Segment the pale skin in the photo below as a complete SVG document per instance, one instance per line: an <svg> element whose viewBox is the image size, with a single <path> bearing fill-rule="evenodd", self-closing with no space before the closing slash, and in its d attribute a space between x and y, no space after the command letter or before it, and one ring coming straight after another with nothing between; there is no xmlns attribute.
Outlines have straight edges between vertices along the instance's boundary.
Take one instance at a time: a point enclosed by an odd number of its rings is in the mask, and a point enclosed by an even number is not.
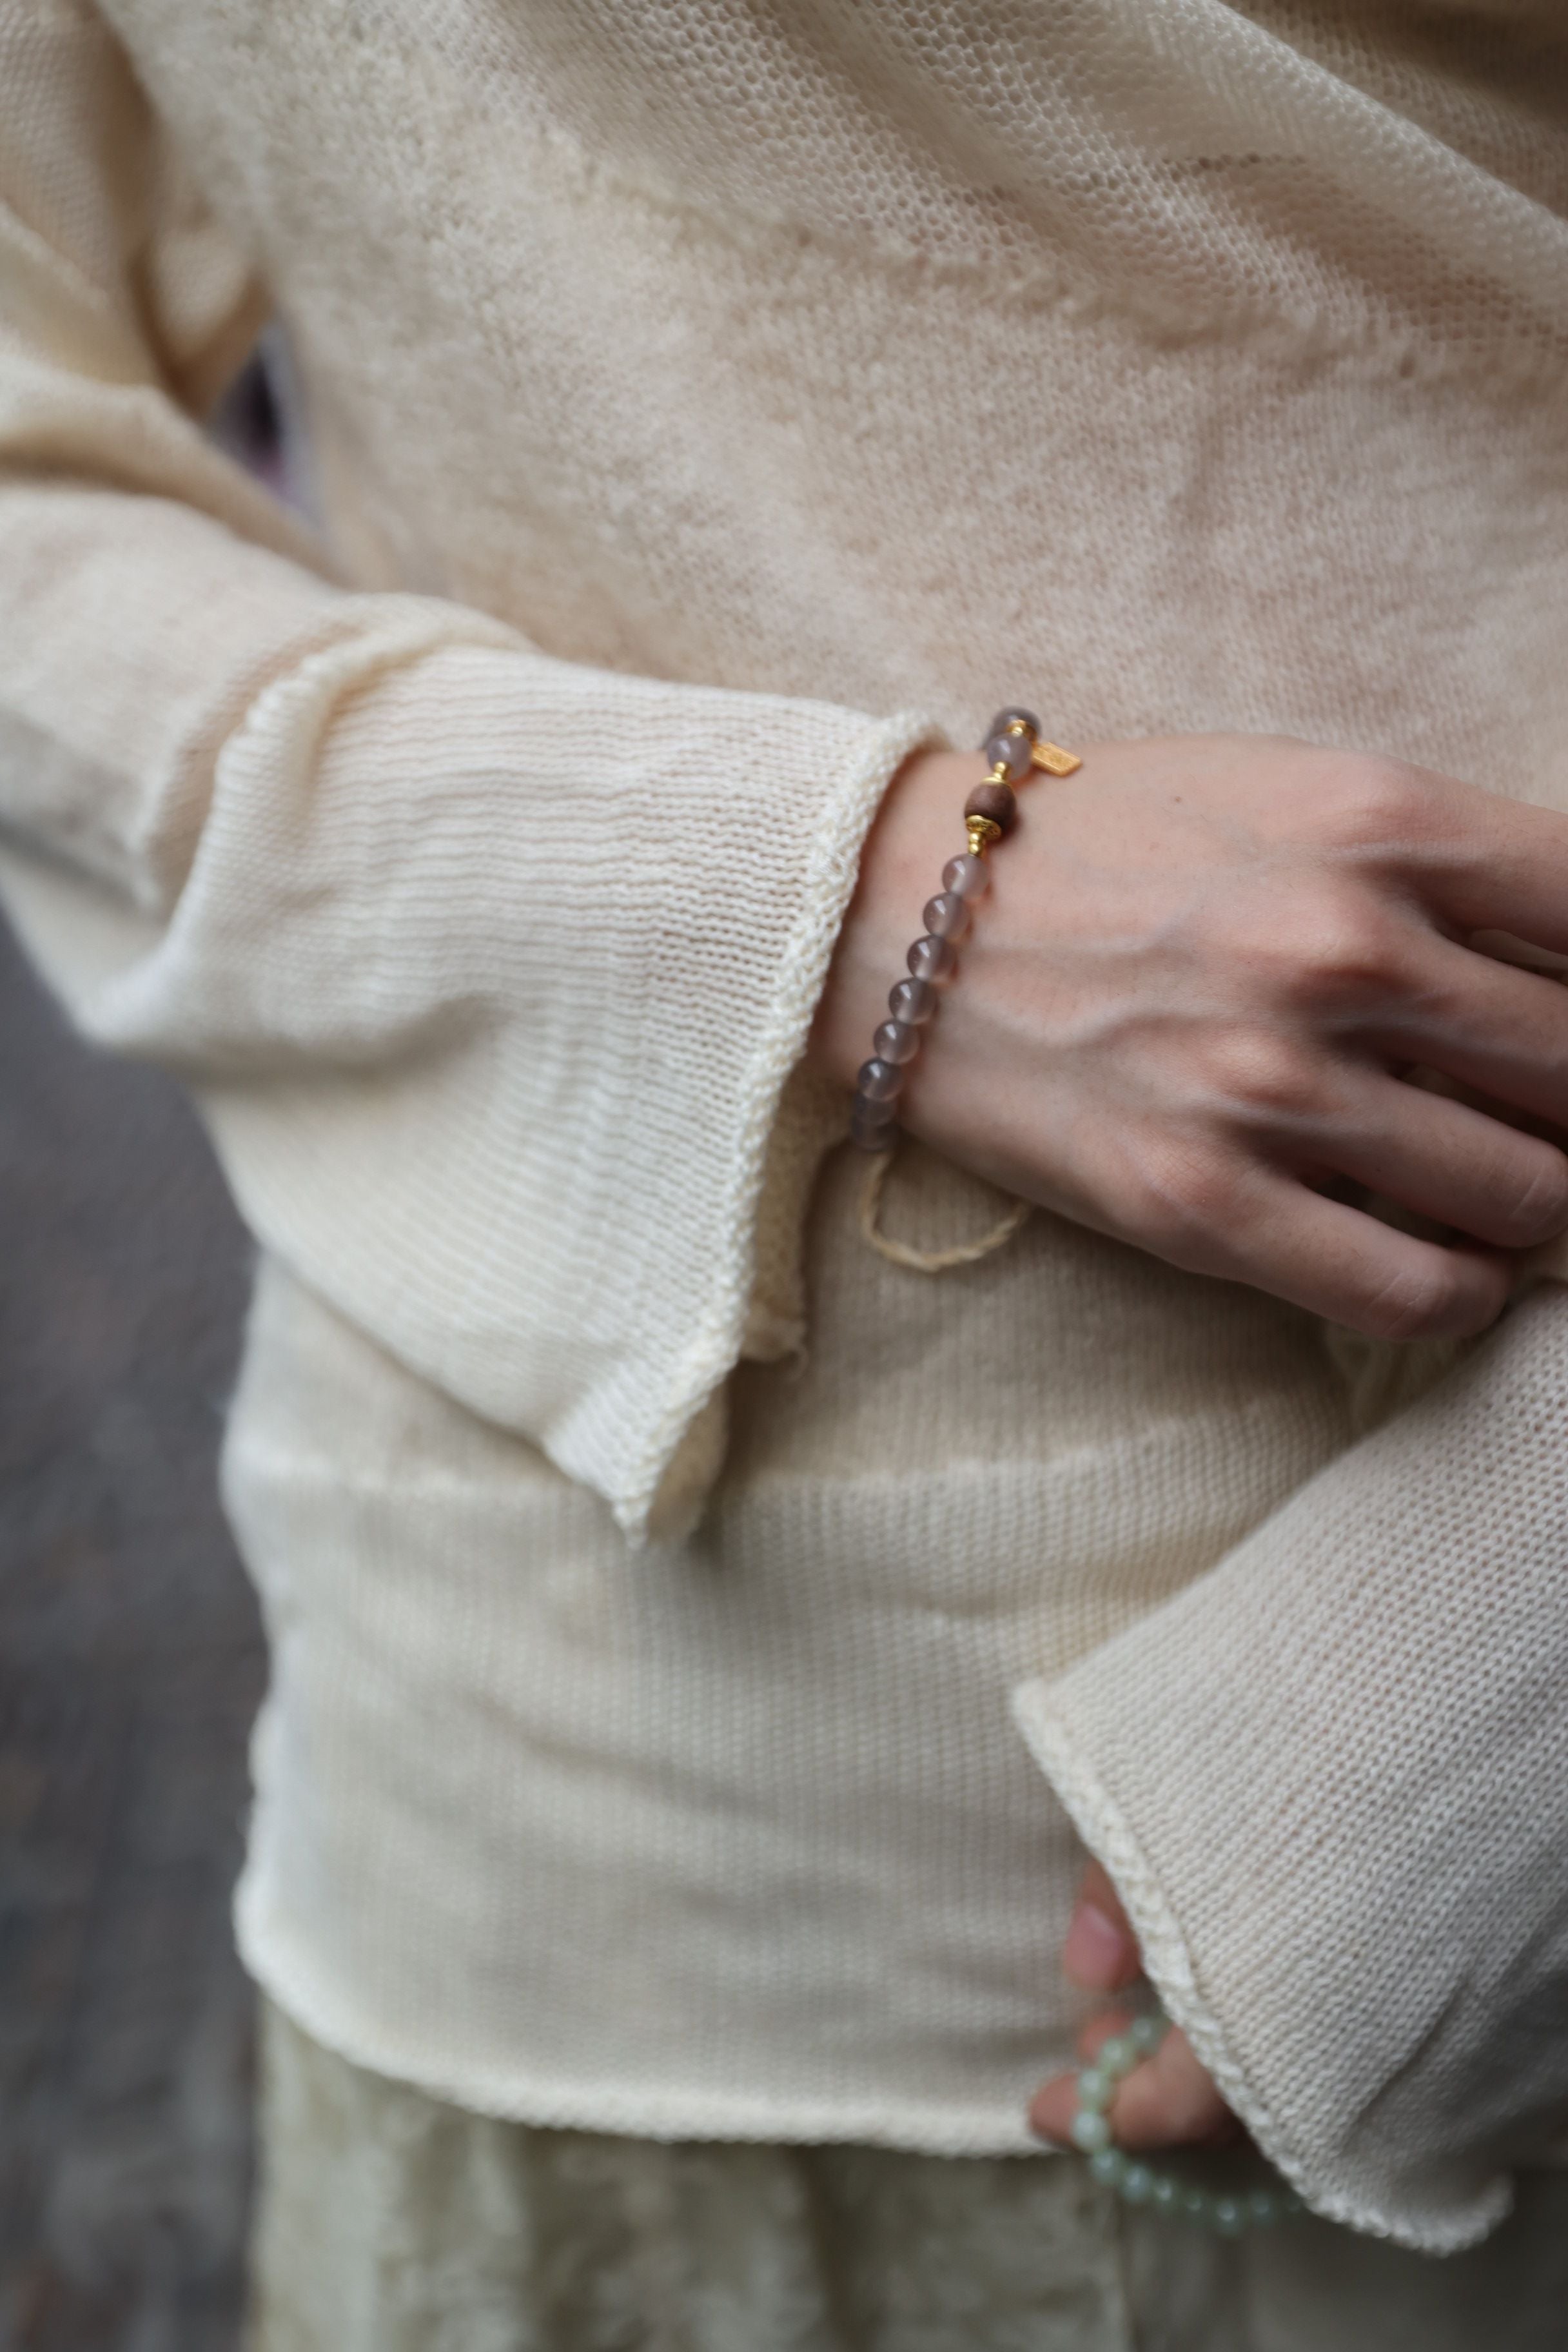
<svg viewBox="0 0 1568 2352"><path fill-rule="evenodd" d="M1568 989L1480 950L1476 935L1497 933L1568 955L1568 818L1397 762L1261 736L1187 737L1085 744L1079 774L1022 785L1020 824L991 858L992 885L900 1104L904 1129L1006 1190L1196 1273L1244 1282L1364 1334L1398 1339L1474 1334L1501 1311L1515 1256L1568 1228L1568 1158L1553 1138L1568 1124ZM811 1043L816 1066L850 1086L944 861L963 845L960 811L984 765L977 754L925 752L908 763L875 824ZM1125 2147L1215 2143L1237 2126L1183 2034L1176 2031L1121 2084L1111 2123ZM1074 1982L1112 1995L1139 1976L1139 1948L1110 1879L1091 1864L1062 1954ZM1041 2136L1065 2139L1074 2107L1071 2076L1045 2084L1030 2110ZM1363 1190L1415 1213L1423 1233L1399 1230L1359 1204ZM1091 2026L1080 2048L1087 2058L1118 2021L1114 2012ZM1442 1092L1405 1082L1414 1069L1437 1074Z"/></svg>

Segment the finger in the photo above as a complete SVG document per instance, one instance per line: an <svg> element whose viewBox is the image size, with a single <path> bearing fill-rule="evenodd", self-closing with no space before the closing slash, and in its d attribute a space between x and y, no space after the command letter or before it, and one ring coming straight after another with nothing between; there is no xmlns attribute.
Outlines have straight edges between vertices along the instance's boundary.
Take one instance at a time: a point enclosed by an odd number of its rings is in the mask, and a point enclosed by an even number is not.
<svg viewBox="0 0 1568 2352"><path fill-rule="evenodd" d="M1130 2151L1181 2146L1216 2146L1238 2137L1240 2126L1181 2030L1173 2027L1152 2057L1137 2065L1121 2084L1109 2114L1116 2144Z"/></svg>
<svg viewBox="0 0 1568 2352"><path fill-rule="evenodd" d="M1411 834L1419 845L1415 876L1423 898L1463 933L1495 929L1556 952L1568 952L1568 819L1555 811L1412 773Z"/></svg>
<svg viewBox="0 0 1568 2352"><path fill-rule="evenodd" d="M1398 996L1366 1031L1367 1041L1386 1056L1429 1067L1557 1126L1568 1125L1568 990L1559 982L1511 966L1453 942L1434 938L1424 942Z"/></svg>
<svg viewBox="0 0 1568 2352"><path fill-rule="evenodd" d="M1141 1971L1138 1943L1109 1875L1099 1863L1092 1860L1087 1867L1062 1949L1062 1967L1070 1980L1089 1990L1112 1991L1132 1981Z"/></svg>
<svg viewBox="0 0 1568 2352"><path fill-rule="evenodd" d="M1078 2072L1061 2074L1047 2082L1036 2095L1029 2111L1032 2126L1041 2136L1067 2142L1079 2105ZM1096 2012L1079 2031L1075 2047L1079 2068L1091 2064L1107 2041L1127 2030L1132 2022L1131 2012L1119 2008ZM1089 1885L1086 1873L1085 1888Z"/></svg>
<svg viewBox="0 0 1568 2352"><path fill-rule="evenodd" d="M1137 2064L1120 2085L1109 2114L1115 2144L1130 2151L1182 2146L1216 2147L1241 2137L1241 2127L1179 2028L1170 2030L1152 2057ZM1073 2122L1079 2111L1078 2075L1068 2073L1051 2079L1036 2094L1029 2109L1030 2126L1041 2137L1070 2146Z"/></svg>
<svg viewBox="0 0 1568 2352"><path fill-rule="evenodd" d="M1257 1166L1226 1186L1216 1183L1194 1222L1200 1236L1188 1257L1177 1239L1162 1253L1199 1271L1237 1279L1367 1336L1400 1340L1470 1335L1489 1326L1505 1304L1513 1273L1509 1260L1477 1246L1446 1247L1397 1232L1358 1208L1320 1194L1287 1172Z"/></svg>
<svg viewBox="0 0 1568 2352"><path fill-rule="evenodd" d="M1070 2144L1071 2126L1078 2109L1077 2074L1064 2074L1050 2080L1038 2090L1030 2104L1028 2114L1029 2127L1039 2137L1065 2146Z"/></svg>
<svg viewBox="0 0 1568 2352"><path fill-rule="evenodd" d="M1092 2064L1108 2041L1127 2032L1133 2022L1132 2012L1118 2008L1098 2012L1085 2022L1079 2032L1075 2044L1076 2053L1081 2065Z"/></svg>
<svg viewBox="0 0 1568 2352"><path fill-rule="evenodd" d="M1438 1223L1501 1249L1535 1247L1568 1227L1568 1158L1561 1150L1473 1107L1378 1074L1370 1074L1333 1122L1331 1140L1321 1147L1333 1170Z"/></svg>

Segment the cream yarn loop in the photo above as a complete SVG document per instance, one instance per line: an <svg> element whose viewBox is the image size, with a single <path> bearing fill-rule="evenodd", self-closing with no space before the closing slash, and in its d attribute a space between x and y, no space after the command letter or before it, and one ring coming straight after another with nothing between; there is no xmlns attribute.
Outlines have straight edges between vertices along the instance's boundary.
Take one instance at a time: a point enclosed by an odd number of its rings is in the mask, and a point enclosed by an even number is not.
<svg viewBox="0 0 1568 2352"><path fill-rule="evenodd" d="M910 1271L933 1276L978 1262L1005 1246L1019 1230L1030 1213L1030 1202L1016 1200L996 1224L976 1240L942 1250L925 1253L883 1232L879 1220L886 1176L897 1153L889 1150L870 1160L861 1194L859 1229L865 1241L889 1262Z"/></svg>

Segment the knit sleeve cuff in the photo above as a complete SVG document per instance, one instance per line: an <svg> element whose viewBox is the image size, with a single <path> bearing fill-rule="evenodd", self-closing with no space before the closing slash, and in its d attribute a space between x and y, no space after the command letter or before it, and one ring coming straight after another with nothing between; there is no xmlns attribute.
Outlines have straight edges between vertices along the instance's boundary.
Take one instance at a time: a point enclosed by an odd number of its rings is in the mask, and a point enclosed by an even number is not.
<svg viewBox="0 0 1568 2352"><path fill-rule="evenodd" d="M567 1474L600 1492L631 1538L678 1533L698 1511L722 1450L722 1384L742 1352L775 1353L796 1339L799 1234L811 1176L835 1115L797 1084L781 1126L785 1083L801 1056L874 814L892 775L937 730L917 715L884 720L827 704L629 678L551 660L476 615L392 597L362 600L363 625L316 651L263 690L221 750L195 854L166 929L121 961L82 951L101 909L68 892L54 967L97 971L75 1008L91 1035L176 1069L195 1087L247 1221L293 1271L403 1360L482 1415L530 1437ZM48 881L34 875L25 893L37 938Z"/></svg>
<svg viewBox="0 0 1568 2352"><path fill-rule="evenodd" d="M1014 1695L1019 1728L1086 1843L1111 1873L1166 2008L1263 2150L1320 2214L1432 2253L1481 2238L1509 2209L1508 2166L1542 2154L1568 2115L1568 2053L1560 2031L1568 1972L1559 1860L1568 1832L1568 1748L1559 1696L1568 1671L1567 1302L1554 1286L1520 1304L1484 1347L1426 1398L1310 1483L1205 1579L1055 1680L1027 1683Z"/></svg>

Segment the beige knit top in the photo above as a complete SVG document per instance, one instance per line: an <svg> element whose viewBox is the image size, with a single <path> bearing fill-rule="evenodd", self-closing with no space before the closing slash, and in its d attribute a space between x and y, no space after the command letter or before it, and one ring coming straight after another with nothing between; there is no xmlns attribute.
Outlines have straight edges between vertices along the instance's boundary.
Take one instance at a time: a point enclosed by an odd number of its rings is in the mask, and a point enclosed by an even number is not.
<svg viewBox="0 0 1568 2352"><path fill-rule="evenodd" d="M909 748L1023 698L1065 739L1228 727L1383 749L1536 797L1561 796L1568 715L1568 31L1551 0L1060 0L1048 9L959 0L0 0L0 792L8 904L88 1032L189 1077L263 1255L226 1476L275 1647L239 1930L253 1969L299 2021L356 2060L495 2113L656 2135L857 2137L946 2150L1024 2148L1026 2096L1066 2055L1075 2018L1056 1959L1085 1834L1117 1873L1165 1998L1263 2143L1321 2210L1436 2248L1478 2234L1568 2098L1568 1311L1542 1292L1428 1394L1368 1435L1383 1373L1295 1312L1037 1215L1008 1252L934 1283L874 1258L857 1237L840 1109L793 1077L872 811ZM292 336L319 473L320 543L212 449L194 421L272 306ZM983 1226L995 1200L914 1152L889 1185L889 1222L931 1244Z"/></svg>

